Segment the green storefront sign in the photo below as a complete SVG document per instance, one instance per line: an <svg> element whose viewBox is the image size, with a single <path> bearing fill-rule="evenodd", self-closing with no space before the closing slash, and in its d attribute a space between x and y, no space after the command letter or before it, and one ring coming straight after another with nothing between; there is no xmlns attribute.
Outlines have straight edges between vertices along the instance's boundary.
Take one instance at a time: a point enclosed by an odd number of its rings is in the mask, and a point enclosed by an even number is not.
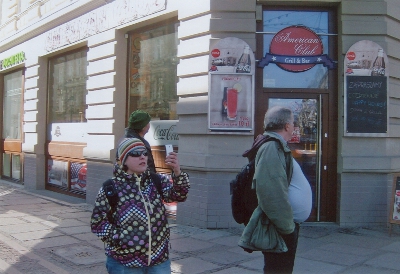
<svg viewBox="0 0 400 274"><path fill-rule="evenodd" d="M3 70L8 68L19 64L25 61L26 60L25 55L25 54L23 51L16 54L2 60L0 60L0 70Z"/></svg>

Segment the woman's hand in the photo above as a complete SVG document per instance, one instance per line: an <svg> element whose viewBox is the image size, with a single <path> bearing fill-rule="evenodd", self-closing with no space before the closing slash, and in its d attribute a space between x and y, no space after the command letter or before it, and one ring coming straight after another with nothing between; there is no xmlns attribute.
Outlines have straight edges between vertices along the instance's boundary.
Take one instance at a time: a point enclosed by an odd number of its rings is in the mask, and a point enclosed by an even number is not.
<svg viewBox="0 0 400 274"><path fill-rule="evenodd" d="M178 154L175 152L170 152L166 157L165 161L166 165L170 166L173 170L175 176L179 176L181 172L180 167L180 166L178 158Z"/></svg>

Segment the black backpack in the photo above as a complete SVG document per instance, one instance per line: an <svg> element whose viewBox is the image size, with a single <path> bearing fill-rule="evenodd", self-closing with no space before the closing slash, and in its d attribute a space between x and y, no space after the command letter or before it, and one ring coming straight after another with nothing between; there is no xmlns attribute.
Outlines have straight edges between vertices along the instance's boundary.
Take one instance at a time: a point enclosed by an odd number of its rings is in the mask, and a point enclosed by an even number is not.
<svg viewBox="0 0 400 274"><path fill-rule="evenodd" d="M105 192L105 194L109 203L111 207L111 211L107 212L107 217L111 224L112 222L113 224L113 214L115 211L119 199L117 191L116 191L114 183L112 179L107 179L103 184L103 189ZM152 179L152 180L155 184L157 190L161 197L163 197L162 190L162 185L161 180L158 174L151 172L150 171L150 175Z"/></svg>
<svg viewBox="0 0 400 274"><path fill-rule="evenodd" d="M259 135L255 140L251 149L247 150L243 155L243 157L248 157L249 163L242 168L242 169L230 183L231 204L232 214L234 219L237 223L247 225L253 212L258 205L258 201L255 189L252 189L252 182L255 171L255 158L258 150L264 143L272 140L277 141L274 137Z"/></svg>

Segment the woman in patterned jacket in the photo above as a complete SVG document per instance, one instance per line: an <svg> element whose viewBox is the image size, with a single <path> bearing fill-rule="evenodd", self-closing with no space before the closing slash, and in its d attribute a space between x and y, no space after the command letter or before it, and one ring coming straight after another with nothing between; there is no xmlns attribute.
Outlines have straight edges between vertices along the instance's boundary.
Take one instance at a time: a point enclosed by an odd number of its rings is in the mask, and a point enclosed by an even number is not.
<svg viewBox="0 0 400 274"><path fill-rule="evenodd" d="M188 174L181 170L176 152L171 152L166 158L166 164L172 168L173 183L166 177L160 174L151 174L147 167L147 151L144 144L138 138L125 138L118 147L119 162L114 166L114 175L112 179L115 189L118 194L118 202L116 208L112 210L103 188L100 189L96 199L91 219L91 229L105 244L105 254L107 255L106 266L109 273L138 273L167 274L171 273L168 245L170 233L163 200L167 202L181 202L185 201L190 187ZM159 180L153 180L154 176L158 176ZM112 211L111 218L107 215ZM157 183L162 185L157 187Z"/></svg>

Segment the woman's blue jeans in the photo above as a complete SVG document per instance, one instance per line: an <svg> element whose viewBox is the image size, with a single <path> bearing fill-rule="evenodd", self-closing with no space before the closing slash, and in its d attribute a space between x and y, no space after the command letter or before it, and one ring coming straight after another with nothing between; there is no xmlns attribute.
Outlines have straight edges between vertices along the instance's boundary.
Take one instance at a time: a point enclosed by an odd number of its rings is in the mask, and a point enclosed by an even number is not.
<svg viewBox="0 0 400 274"><path fill-rule="evenodd" d="M157 265L148 267L127 267L122 264L114 259L108 256L107 255L106 266L107 270L109 274L171 274L171 261L169 260Z"/></svg>

